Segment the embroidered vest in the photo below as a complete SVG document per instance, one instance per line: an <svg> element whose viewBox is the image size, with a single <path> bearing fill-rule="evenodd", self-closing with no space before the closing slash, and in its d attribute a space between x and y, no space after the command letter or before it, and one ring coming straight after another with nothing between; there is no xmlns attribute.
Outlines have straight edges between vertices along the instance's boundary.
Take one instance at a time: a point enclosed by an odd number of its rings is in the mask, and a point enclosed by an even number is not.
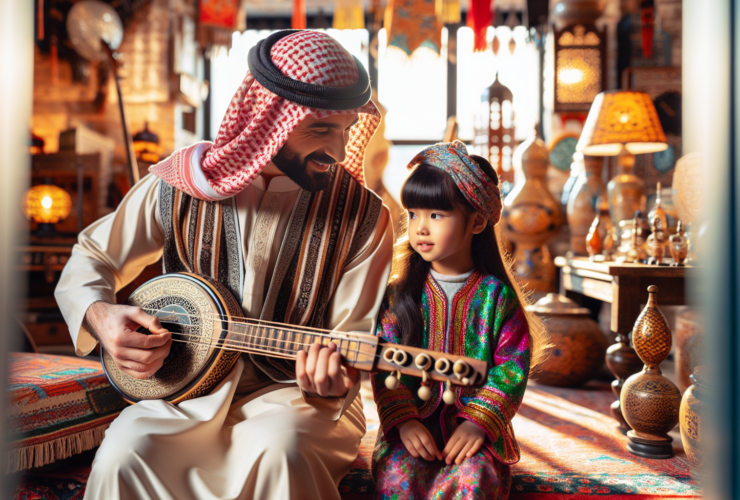
<svg viewBox="0 0 740 500"><path fill-rule="evenodd" d="M376 225L381 212L382 200L360 184L342 168L333 167L330 187L320 192L302 191L294 205L277 260L260 318L264 320L320 328L324 328L326 311L346 264L359 254L365 246ZM235 200L203 201L189 196L163 181L160 188L160 213L165 235L163 258L164 273L191 272L210 276L225 285L241 303L244 274L244 262ZM276 382L292 382L295 378L293 362L250 354L253 361Z"/></svg>

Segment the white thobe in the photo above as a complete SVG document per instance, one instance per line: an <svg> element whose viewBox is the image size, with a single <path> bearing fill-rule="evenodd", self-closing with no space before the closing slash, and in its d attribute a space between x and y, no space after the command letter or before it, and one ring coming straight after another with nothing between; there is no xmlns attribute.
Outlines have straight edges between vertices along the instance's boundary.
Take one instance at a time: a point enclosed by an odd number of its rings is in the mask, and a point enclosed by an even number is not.
<svg viewBox="0 0 740 500"><path fill-rule="evenodd" d="M336 487L356 455L366 425L356 385L344 399L324 399L302 394L295 384L274 384L247 357L242 356L230 374L211 394L174 405L161 401L144 401L125 409L110 427L96 455L85 498L230 499L295 499L340 498ZM96 339L83 327L83 318L89 306L96 301L115 302L115 292L130 283L144 268L160 259L165 239L159 213L159 179L150 174L133 187L115 211L83 230L54 292L80 356L88 353L96 346ZM258 319L294 204L300 195L300 188L286 177L274 177L267 187L261 176L235 197L245 269L242 306L247 317ZM327 328L343 331L372 332L390 269L392 233L388 210L384 208L371 237L357 257L347 263L327 311Z"/></svg>

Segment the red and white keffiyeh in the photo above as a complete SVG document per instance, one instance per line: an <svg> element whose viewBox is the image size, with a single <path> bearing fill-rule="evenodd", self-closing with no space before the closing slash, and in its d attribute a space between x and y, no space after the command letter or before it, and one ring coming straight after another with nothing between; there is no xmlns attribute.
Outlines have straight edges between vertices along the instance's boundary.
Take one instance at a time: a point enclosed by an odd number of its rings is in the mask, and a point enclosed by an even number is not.
<svg viewBox="0 0 740 500"><path fill-rule="evenodd" d="M150 172L187 194L202 200L218 200L234 196L251 183L281 148L296 125L309 116L321 118L337 114L359 114L359 122L351 129L346 151L346 159L341 165L360 182L364 184L363 164L365 148L380 123L380 113L372 101L359 108L347 110L331 110L306 107L280 97L266 89L249 72L232 99L225 115L214 143L201 142L175 152L171 156L150 168ZM359 78L355 60L337 41L328 35L314 31L300 31L282 38L271 48L270 55L273 63L285 76L302 82L330 87L347 87L356 83Z"/></svg>

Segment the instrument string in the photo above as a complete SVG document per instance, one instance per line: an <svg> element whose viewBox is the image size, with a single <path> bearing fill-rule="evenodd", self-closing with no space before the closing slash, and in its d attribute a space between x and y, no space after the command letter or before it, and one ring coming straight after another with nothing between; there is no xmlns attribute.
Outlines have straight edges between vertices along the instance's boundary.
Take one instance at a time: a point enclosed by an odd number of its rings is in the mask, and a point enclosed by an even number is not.
<svg viewBox="0 0 740 500"><path fill-rule="evenodd" d="M215 342L211 341L205 342L198 342L212 346L225 345L230 342L233 345L240 345L251 348L251 347L264 350L261 352L273 352L264 349L280 349L290 351L290 349L284 347L272 346L261 344L257 344L253 342L230 338L223 339L219 339ZM306 347L307 346L311 346L317 343L308 343L291 341L286 339L268 339L273 340L277 343L289 344ZM179 335L189 337L194 337L198 339L202 339L202 336L195 334L175 332L169 332L173 335ZM346 349L348 352L353 351L359 353L359 349L352 349L341 347L337 344L338 348ZM263 337L241 334L249 337L262 339ZM293 349L294 353L304 349ZM188 325L180 325L183 326L190 326Z"/></svg>
<svg viewBox="0 0 740 500"><path fill-rule="evenodd" d="M204 319L208 317L215 318L220 318L220 320L235 324L240 324L251 325L255 324L266 325L276 325L274 326L266 326L264 327L287 330L302 330L316 332L315 335L330 336L343 333L330 330L299 325L295 325L251 318L230 316L216 313L192 314L174 311L162 311L162 309L140 307L145 311L151 311L155 313L163 312L175 315L193 317Z"/></svg>
<svg viewBox="0 0 740 500"><path fill-rule="evenodd" d="M265 346L256 346L250 342L238 341L234 341L234 339L224 339L216 342L208 341L199 341L203 337L193 334L189 334L174 332L170 332L174 335L189 337L195 337L196 340L171 339L174 341L197 345L204 345L224 350L240 352L245 352L242 348L250 352L255 352L264 353L274 357L279 357L292 360L295 359L296 353L304 349L292 349L284 347L269 347L266 349L260 347L267 347ZM347 353L355 353L355 359L349 361L358 362L358 355L362 353L357 349L342 348L338 346L338 351L341 355L341 350L345 349ZM314 344L304 343L297 343L286 341L280 341L286 343L292 343L296 345L309 346ZM373 359L382 357L379 354L369 355ZM288 352L279 352L267 349L277 349Z"/></svg>

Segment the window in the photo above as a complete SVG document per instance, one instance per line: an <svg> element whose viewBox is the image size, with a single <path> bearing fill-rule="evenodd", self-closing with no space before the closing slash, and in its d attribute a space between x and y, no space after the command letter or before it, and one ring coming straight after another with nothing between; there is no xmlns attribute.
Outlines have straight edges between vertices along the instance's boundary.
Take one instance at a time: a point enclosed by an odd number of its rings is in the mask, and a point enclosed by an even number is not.
<svg viewBox="0 0 740 500"><path fill-rule="evenodd" d="M447 30L443 28L441 55L430 49L423 47L418 49L410 56L398 48L387 46L387 30L381 29L378 35L378 99L386 109L386 138L390 140L425 140L436 142L442 139L446 125L447 113Z"/></svg>

